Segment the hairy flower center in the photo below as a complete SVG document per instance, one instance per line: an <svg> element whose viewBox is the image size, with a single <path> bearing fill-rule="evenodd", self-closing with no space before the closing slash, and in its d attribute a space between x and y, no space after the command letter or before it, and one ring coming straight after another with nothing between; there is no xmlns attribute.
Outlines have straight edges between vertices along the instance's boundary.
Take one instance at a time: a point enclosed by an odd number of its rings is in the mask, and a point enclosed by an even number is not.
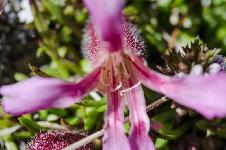
<svg viewBox="0 0 226 150"><path fill-rule="evenodd" d="M121 52L116 52L110 54L108 59L105 61L101 71L100 82L98 87L101 92L105 93L109 91L114 91L119 90L123 95L123 91L125 91L129 90L137 85L139 82L136 76L134 75L132 65L130 60L129 57Z"/></svg>
<svg viewBox="0 0 226 150"><path fill-rule="evenodd" d="M84 55L85 56L90 60L92 64L99 64L106 54L110 52L108 47L105 42L101 41L96 32L96 29L92 22L88 22L86 27L85 29L85 33L83 37L82 47ZM123 44L123 48L124 52L125 50L133 52L134 54L139 56L143 56L145 47L144 44L144 43L137 28L124 17L123 18L123 40L122 38ZM111 57L115 57L113 55L118 55L115 53L121 53L119 52L113 52L114 54L113 53Z"/></svg>

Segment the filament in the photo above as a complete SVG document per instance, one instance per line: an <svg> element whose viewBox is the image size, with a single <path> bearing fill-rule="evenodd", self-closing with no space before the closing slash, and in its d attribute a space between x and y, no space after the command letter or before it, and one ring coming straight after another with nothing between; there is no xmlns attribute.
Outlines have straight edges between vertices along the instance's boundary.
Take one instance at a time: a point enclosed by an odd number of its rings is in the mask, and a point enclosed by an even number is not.
<svg viewBox="0 0 226 150"><path fill-rule="evenodd" d="M122 83L120 81L119 86L118 84L116 88L111 91L114 92L118 90L122 87Z"/></svg>
<svg viewBox="0 0 226 150"><path fill-rule="evenodd" d="M131 87L120 91L120 95L123 95L123 93L127 92L137 87L142 83L140 81L136 83L136 84Z"/></svg>

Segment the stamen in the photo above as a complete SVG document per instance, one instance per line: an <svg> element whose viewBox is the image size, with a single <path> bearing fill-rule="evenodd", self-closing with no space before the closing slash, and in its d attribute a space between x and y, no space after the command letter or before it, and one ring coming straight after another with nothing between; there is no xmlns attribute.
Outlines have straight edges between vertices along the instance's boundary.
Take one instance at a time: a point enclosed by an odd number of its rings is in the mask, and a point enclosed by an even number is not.
<svg viewBox="0 0 226 150"><path fill-rule="evenodd" d="M118 90L122 87L122 83L120 81L119 86L118 84L116 88L111 91L114 92Z"/></svg>
<svg viewBox="0 0 226 150"><path fill-rule="evenodd" d="M142 83L140 81L136 83L136 84L129 88L125 89L121 91L120 90L120 95L123 96L123 93L127 92L137 87Z"/></svg>
<svg viewBox="0 0 226 150"><path fill-rule="evenodd" d="M103 76L100 77L100 82L102 86L106 87L110 86L110 84L107 80L106 82Z"/></svg>

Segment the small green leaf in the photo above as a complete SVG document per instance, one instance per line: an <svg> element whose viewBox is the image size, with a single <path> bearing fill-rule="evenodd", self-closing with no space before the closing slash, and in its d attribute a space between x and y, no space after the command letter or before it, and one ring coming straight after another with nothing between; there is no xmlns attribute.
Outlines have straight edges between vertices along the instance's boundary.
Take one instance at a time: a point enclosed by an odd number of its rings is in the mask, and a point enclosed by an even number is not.
<svg viewBox="0 0 226 150"><path fill-rule="evenodd" d="M59 47L58 50L58 55L61 57L65 57L66 56L68 49L67 51L67 47L63 46L61 47Z"/></svg>
<svg viewBox="0 0 226 150"><path fill-rule="evenodd" d="M106 104L106 100L104 97L102 100L98 101L91 100L87 100L83 103L82 104L86 106L91 106L96 107L101 106Z"/></svg>
<svg viewBox="0 0 226 150"><path fill-rule="evenodd" d="M43 130L45 129L37 124L37 123L30 119L23 117L19 117L18 119L22 125L28 129L29 131L34 132L40 132L38 131Z"/></svg>
<svg viewBox="0 0 226 150"><path fill-rule="evenodd" d="M150 132L152 136L156 138L160 138L165 140L169 140L173 138L171 135L165 135L156 131L152 129L151 128Z"/></svg>
<svg viewBox="0 0 226 150"><path fill-rule="evenodd" d="M85 111L84 107L78 107L80 108L76 109L76 113L75 113L78 118L84 118L85 116Z"/></svg>
<svg viewBox="0 0 226 150"><path fill-rule="evenodd" d="M90 118L92 117L87 117L89 118L85 118L84 121L84 129L87 131L91 130L95 124L96 120L96 118L94 117Z"/></svg>
<svg viewBox="0 0 226 150"><path fill-rule="evenodd" d="M64 109L52 109L48 111L52 112L51 113L55 114L60 117L66 117L68 114L66 110Z"/></svg>
<svg viewBox="0 0 226 150"><path fill-rule="evenodd" d="M96 111L99 113L105 112L106 109L106 105L101 105L103 106L98 107Z"/></svg>
<svg viewBox="0 0 226 150"><path fill-rule="evenodd" d="M124 131L127 133L129 133L130 127L130 123L128 122L124 124Z"/></svg>
<svg viewBox="0 0 226 150"><path fill-rule="evenodd" d="M0 119L0 129L5 128L10 126L10 124L8 120L6 120Z"/></svg>
<svg viewBox="0 0 226 150"><path fill-rule="evenodd" d="M165 122L173 120L176 118L176 112L173 108L172 110L165 112L159 114L152 118L152 119L157 121L160 122Z"/></svg>
<svg viewBox="0 0 226 150"><path fill-rule="evenodd" d="M73 116L74 117L69 117L64 120L68 123L68 124L72 126L76 125L80 123L80 119Z"/></svg>
<svg viewBox="0 0 226 150"><path fill-rule="evenodd" d="M88 60L86 59L82 59L80 62L81 67L82 65L82 70L87 73L90 73L92 70L92 66Z"/></svg>
<svg viewBox="0 0 226 150"><path fill-rule="evenodd" d="M48 116L48 110L42 110L40 111L39 112L39 118L42 120L47 120Z"/></svg>
<svg viewBox="0 0 226 150"><path fill-rule="evenodd" d="M21 73L15 73L14 75L14 79L17 81L21 81L27 79L27 76L25 74Z"/></svg>
<svg viewBox="0 0 226 150"><path fill-rule="evenodd" d="M12 135L14 139L26 139L31 137L32 136L33 136L31 132L27 131L23 131L19 132L16 132Z"/></svg>
<svg viewBox="0 0 226 150"><path fill-rule="evenodd" d="M96 109L95 107L85 107L85 110L86 116L95 116L97 114Z"/></svg>
<svg viewBox="0 0 226 150"><path fill-rule="evenodd" d="M158 149L162 149L166 147L168 142L168 141L163 139L157 138L155 143L155 147Z"/></svg>

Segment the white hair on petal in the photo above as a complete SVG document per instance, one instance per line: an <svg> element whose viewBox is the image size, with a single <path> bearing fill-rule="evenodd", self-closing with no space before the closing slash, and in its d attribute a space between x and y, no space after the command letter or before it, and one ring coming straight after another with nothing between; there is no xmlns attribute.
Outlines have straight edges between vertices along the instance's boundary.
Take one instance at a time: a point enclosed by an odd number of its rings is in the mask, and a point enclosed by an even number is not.
<svg viewBox="0 0 226 150"><path fill-rule="evenodd" d="M86 28L85 26L84 31L82 43L82 52L86 58L88 58L94 65L96 61L98 61L96 57L100 51L107 48L108 47L103 45L105 45L100 39L97 34L96 29L90 19L88 22L87 20ZM123 16L123 21L124 33L123 40L124 50L132 51L133 52L138 56L143 56L144 54L145 49L145 45L140 35L140 33L137 29L137 27L130 22L124 17Z"/></svg>
<svg viewBox="0 0 226 150"><path fill-rule="evenodd" d="M88 20L86 26L83 31L84 31L84 33L82 39L82 45L81 43L82 51L83 55L91 61L91 63L95 63L97 52L100 48L101 50L101 43L98 37L97 36L96 31L94 26L90 20Z"/></svg>
<svg viewBox="0 0 226 150"><path fill-rule="evenodd" d="M140 33L135 25L134 25L125 18L123 18L124 28L124 40L125 44L124 44L126 49L131 50L137 55L139 56L143 56L144 54L145 49L145 45L143 40L141 36L140 37Z"/></svg>

